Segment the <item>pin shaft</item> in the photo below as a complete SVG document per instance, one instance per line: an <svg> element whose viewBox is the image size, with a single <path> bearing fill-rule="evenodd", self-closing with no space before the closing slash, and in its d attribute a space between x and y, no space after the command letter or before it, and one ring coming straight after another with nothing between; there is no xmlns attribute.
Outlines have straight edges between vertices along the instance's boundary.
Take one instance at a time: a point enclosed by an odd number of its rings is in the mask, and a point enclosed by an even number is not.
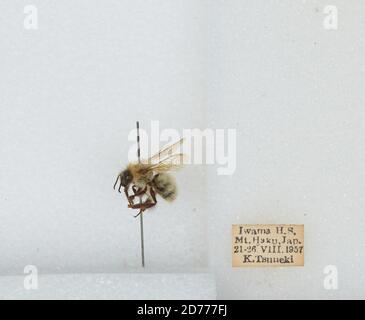
<svg viewBox="0 0 365 320"><path fill-rule="evenodd" d="M142 209L139 215L140 219L140 225L141 243L141 257L142 267L145 267L144 248L144 239L143 220L143 212ZM141 163L140 154L140 142L139 125L139 121L136 122L137 132L137 144L138 148L137 149L138 163ZM142 202L142 196L139 196L140 205Z"/></svg>

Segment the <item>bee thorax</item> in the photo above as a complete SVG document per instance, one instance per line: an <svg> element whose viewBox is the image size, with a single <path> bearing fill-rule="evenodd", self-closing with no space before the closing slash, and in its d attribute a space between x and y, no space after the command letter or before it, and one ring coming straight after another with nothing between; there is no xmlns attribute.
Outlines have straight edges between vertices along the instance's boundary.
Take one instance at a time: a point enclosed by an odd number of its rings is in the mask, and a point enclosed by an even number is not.
<svg viewBox="0 0 365 320"><path fill-rule="evenodd" d="M145 166L142 164L136 163L138 164L132 163L128 165L128 168L132 174L133 178L133 184L138 187L141 188L145 188L147 184L152 182L153 176L153 172L151 171L146 170Z"/></svg>

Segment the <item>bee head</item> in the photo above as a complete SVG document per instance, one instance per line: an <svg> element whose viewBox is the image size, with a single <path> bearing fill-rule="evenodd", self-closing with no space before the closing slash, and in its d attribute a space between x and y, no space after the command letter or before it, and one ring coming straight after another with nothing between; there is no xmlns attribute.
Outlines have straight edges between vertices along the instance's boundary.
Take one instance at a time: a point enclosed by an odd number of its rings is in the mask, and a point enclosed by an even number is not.
<svg viewBox="0 0 365 320"><path fill-rule="evenodd" d="M122 171L120 175L121 185L124 187L128 186L132 181L133 179L132 175L129 169L124 169L126 170Z"/></svg>

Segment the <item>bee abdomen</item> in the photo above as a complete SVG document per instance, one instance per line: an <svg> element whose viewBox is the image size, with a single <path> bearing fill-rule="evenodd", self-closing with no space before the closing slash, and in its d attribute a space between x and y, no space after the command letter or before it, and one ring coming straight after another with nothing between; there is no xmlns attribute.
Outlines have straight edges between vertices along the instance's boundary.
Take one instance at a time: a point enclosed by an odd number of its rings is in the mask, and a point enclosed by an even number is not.
<svg viewBox="0 0 365 320"><path fill-rule="evenodd" d="M166 173L159 173L161 174L156 174L154 178L153 177L153 182L154 188L159 195L164 199L168 201L172 201L176 199L177 195L177 191L176 184L174 178L170 175Z"/></svg>

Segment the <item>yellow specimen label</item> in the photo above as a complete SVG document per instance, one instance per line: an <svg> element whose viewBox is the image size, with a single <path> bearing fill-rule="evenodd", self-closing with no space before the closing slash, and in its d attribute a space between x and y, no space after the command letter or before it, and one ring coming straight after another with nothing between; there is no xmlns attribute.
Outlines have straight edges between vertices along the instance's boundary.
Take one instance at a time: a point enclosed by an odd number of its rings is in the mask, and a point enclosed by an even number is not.
<svg viewBox="0 0 365 320"><path fill-rule="evenodd" d="M232 225L232 267L250 267L267 266L274 267L297 266L304 266L304 225L274 224L244 224L240 225Z"/></svg>

